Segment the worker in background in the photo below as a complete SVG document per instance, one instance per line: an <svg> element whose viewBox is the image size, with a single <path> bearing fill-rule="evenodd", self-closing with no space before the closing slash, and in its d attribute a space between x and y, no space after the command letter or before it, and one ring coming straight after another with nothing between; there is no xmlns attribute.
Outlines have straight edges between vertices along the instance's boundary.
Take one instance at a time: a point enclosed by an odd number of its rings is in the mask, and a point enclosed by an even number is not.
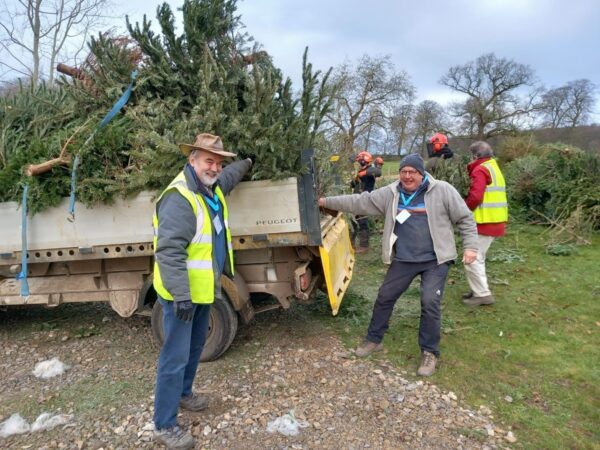
<svg viewBox="0 0 600 450"><path fill-rule="evenodd" d="M447 136L441 133L435 133L427 144L428 154L429 158L435 158L448 159L453 157L453 152L449 145Z"/></svg>
<svg viewBox="0 0 600 450"><path fill-rule="evenodd" d="M439 160L445 160L453 157L453 150L449 146L447 136L441 133L435 133L430 139L427 145L427 150L429 158L426 169L430 172L435 174L435 170Z"/></svg>
<svg viewBox="0 0 600 450"><path fill-rule="evenodd" d="M354 193L371 192L375 187L375 178L382 176L381 168L372 163L373 161L372 155L366 151L361 151L357 156L355 160L359 165L357 173L351 184ZM368 251L370 238L369 221L367 216L355 216L356 224L353 224L352 241L354 245L358 227L359 244L355 249L355 253L364 253Z"/></svg>
<svg viewBox="0 0 600 450"><path fill-rule="evenodd" d="M223 163L226 158L235 157L235 153L225 151L220 137L205 133L197 135L194 144L180 144L180 150L188 159L187 164L158 198L153 219L155 260L154 271L154 287L163 311L164 340L158 362L154 406L154 440L170 449L194 449L195 441L191 434L178 426L177 417L179 408L194 411L202 411L208 407L209 397L192 392L192 387L208 330L211 305L221 294L221 273L232 277L234 269L232 244L228 221L228 211L225 197L240 181L253 164L253 157L231 163L223 170Z"/></svg>
<svg viewBox="0 0 600 450"><path fill-rule="evenodd" d="M504 177L493 155L492 147L485 142L479 141L472 144L469 149L472 155L473 161L468 164L467 169L471 182L469 191L465 201L468 207L472 210L477 227L479 246L477 258L473 264L465 266L467 280L470 287L470 292L463 295L463 303L472 306L486 305L493 304L495 300L489 288L487 279L485 263L487 251L495 239L505 235L505 229L508 218L507 198Z"/></svg>

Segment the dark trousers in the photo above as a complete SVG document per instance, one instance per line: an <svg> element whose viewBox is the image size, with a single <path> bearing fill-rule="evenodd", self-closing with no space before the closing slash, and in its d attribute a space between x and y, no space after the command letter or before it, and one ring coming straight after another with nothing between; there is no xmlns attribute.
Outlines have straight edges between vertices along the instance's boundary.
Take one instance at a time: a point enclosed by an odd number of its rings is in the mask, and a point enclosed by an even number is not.
<svg viewBox="0 0 600 450"><path fill-rule="evenodd" d="M354 247L357 235L359 238L359 246L364 247L369 247L369 237L370 235L369 220L368 216L355 216L353 222L351 222L352 227L351 234L351 238L352 244Z"/></svg>
<svg viewBox="0 0 600 450"><path fill-rule="evenodd" d="M207 335L211 304L193 304L194 314L191 323L185 323L176 317L174 308L173 301L166 301L159 297L163 311L163 320L164 340L158 361L154 409L154 421L156 429L165 429L177 425L177 413L181 397L191 395L193 382Z"/></svg>
<svg viewBox="0 0 600 450"><path fill-rule="evenodd" d="M367 340L376 343L380 343L389 326L389 322L396 302L399 298L408 288L415 277L421 275L420 289L421 293L421 310L419 330L419 345L422 351L427 351L439 356L439 348L441 321L441 310L440 305L449 268L449 263L439 264L435 261L420 263L412 263L393 261L387 272L383 283L380 288L376 299L370 324L368 329Z"/></svg>

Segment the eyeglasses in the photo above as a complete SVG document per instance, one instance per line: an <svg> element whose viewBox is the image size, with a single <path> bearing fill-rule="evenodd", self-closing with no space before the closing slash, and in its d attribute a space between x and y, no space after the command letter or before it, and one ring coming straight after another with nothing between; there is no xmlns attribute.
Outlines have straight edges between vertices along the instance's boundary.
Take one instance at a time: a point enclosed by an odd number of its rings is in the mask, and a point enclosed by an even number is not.
<svg viewBox="0 0 600 450"><path fill-rule="evenodd" d="M416 171L418 170L400 170L400 175L403 176L413 176L420 172Z"/></svg>

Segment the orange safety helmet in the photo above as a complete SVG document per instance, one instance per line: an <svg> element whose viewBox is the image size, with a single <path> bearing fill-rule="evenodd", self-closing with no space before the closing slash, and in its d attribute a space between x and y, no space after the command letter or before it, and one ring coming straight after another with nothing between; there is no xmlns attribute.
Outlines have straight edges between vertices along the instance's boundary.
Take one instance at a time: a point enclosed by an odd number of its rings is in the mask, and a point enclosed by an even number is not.
<svg viewBox="0 0 600 450"><path fill-rule="evenodd" d="M383 158L379 157L376 157L375 159L375 163L381 166L385 163L384 162Z"/></svg>
<svg viewBox="0 0 600 450"><path fill-rule="evenodd" d="M355 161L360 162L358 163L362 165L369 164L372 162L372 156L369 152L365 151L360 151L362 152L359 152L355 160Z"/></svg>
<svg viewBox="0 0 600 450"><path fill-rule="evenodd" d="M445 145L448 145L448 139L445 135L440 133L436 133L430 140L431 145L432 143L433 151L436 152L440 152Z"/></svg>

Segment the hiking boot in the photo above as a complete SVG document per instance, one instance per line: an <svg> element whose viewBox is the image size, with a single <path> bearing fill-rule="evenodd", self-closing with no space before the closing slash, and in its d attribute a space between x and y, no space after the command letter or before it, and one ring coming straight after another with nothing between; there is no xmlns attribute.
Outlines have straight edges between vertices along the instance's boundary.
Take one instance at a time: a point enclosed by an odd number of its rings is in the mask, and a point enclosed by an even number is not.
<svg viewBox="0 0 600 450"><path fill-rule="evenodd" d="M376 343L366 340L355 350L355 355L359 357L365 357L369 355L374 352L383 351L383 343Z"/></svg>
<svg viewBox="0 0 600 450"><path fill-rule="evenodd" d="M474 295L474 294L471 290L470 292L462 294L462 299L464 300L472 298Z"/></svg>
<svg viewBox="0 0 600 450"><path fill-rule="evenodd" d="M197 412L205 410L208 406L209 402L209 397L205 395L197 394L193 394L186 397L181 397L179 405L182 409Z"/></svg>
<svg viewBox="0 0 600 450"><path fill-rule="evenodd" d="M190 433L183 430L178 426L154 431L153 438L156 443L161 444L167 447L167 449L181 450L188 449L193 449L195 446L195 440Z"/></svg>
<svg viewBox="0 0 600 450"><path fill-rule="evenodd" d="M467 299L463 299L463 303L466 305L471 306L490 305L496 302L492 295L488 295L486 296L471 296L473 297Z"/></svg>
<svg viewBox="0 0 600 450"><path fill-rule="evenodd" d="M437 357L432 353L423 350L421 362L417 372L417 376L423 376L427 377L433 375L435 371L437 361Z"/></svg>
<svg viewBox="0 0 600 450"><path fill-rule="evenodd" d="M368 252L369 248L367 247L362 247L360 246L355 248L355 252L356 254L360 254Z"/></svg>

